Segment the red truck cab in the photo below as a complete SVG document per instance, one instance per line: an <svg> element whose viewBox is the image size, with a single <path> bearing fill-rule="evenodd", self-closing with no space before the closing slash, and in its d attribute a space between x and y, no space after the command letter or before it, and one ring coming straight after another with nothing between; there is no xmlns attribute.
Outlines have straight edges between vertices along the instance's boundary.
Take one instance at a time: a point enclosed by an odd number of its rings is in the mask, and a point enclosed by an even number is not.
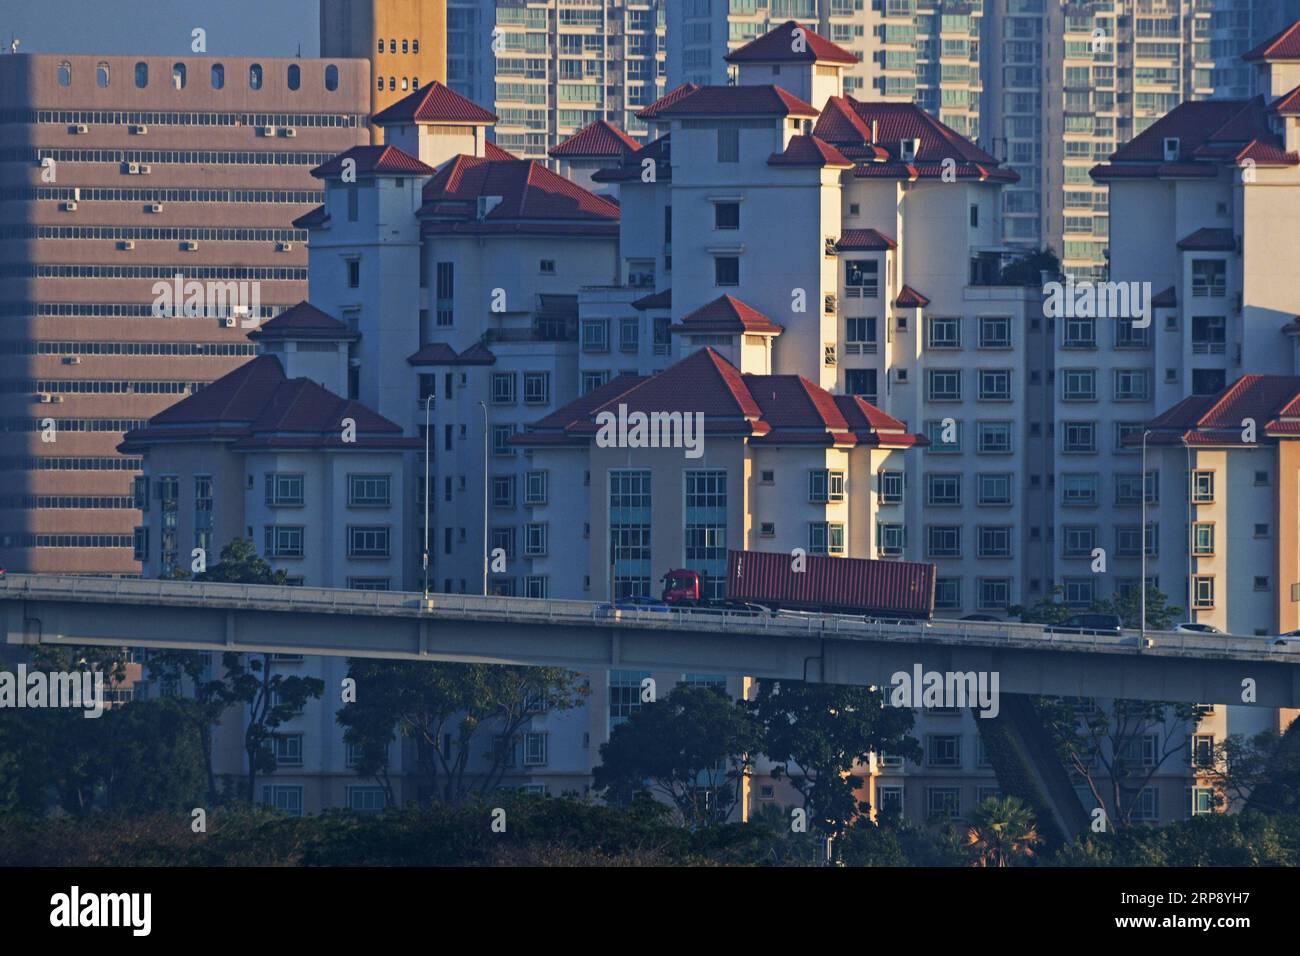
<svg viewBox="0 0 1300 956"><path fill-rule="evenodd" d="M664 585L662 595L663 603L670 605L695 605L700 603L701 587L701 577L698 571L686 569L675 569L667 572L663 577Z"/></svg>

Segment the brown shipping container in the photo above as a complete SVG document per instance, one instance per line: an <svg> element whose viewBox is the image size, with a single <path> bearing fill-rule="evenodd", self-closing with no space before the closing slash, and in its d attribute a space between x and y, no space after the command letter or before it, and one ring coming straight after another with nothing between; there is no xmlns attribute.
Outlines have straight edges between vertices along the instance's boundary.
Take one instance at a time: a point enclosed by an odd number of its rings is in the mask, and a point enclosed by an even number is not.
<svg viewBox="0 0 1300 956"><path fill-rule="evenodd" d="M934 611L935 565L927 563L831 557L809 555L803 572L791 570L795 559L788 553L729 550L726 598L732 600L793 609L871 615L894 615L929 619Z"/></svg>

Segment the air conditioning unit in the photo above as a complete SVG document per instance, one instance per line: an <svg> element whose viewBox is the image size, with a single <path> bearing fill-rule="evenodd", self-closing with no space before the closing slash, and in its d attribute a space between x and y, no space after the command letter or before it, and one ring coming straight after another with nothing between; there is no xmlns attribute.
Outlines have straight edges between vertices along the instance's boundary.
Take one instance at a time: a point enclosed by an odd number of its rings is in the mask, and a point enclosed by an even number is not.
<svg viewBox="0 0 1300 956"><path fill-rule="evenodd" d="M78 206L78 202L69 200L61 203L60 208L64 211L72 212L77 210Z"/></svg>
<svg viewBox="0 0 1300 956"><path fill-rule="evenodd" d="M194 241L185 241L180 244L181 251L196 251L198 248L198 243Z"/></svg>
<svg viewBox="0 0 1300 956"><path fill-rule="evenodd" d="M233 317L222 317L220 320L222 327L231 328L235 327L236 323L236 319Z"/></svg>
<svg viewBox="0 0 1300 956"><path fill-rule="evenodd" d="M641 287L652 286L654 282L654 273L637 272L635 273L629 273L628 284L634 287Z"/></svg>
<svg viewBox="0 0 1300 956"><path fill-rule="evenodd" d="M1177 137L1165 137L1163 140L1163 157L1165 162L1177 162L1180 152L1180 139Z"/></svg>
<svg viewBox="0 0 1300 956"><path fill-rule="evenodd" d="M125 240L117 242L117 248L120 250L127 251L134 250L135 246L135 242L132 240Z"/></svg>
<svg viewBox="0 0 1300 956"><path fill-rule="evenodd" d="M80 365L82 361L80 356L64 356L62 362L66 365Z"/></svg>
<svg viewBox="0 0 1300 956"><path fill-rule="evenodd" d="M50 403L52 399L51 393L40 392L42 393L38 393L38 401L41 403Z"/></svg>
<svg viewBox="0 0 1300 956"><path fill-rule="evenodd" d="M64 402L64 395L55 394L51 395L50 402L56 404L60 404Z"/></svg>
<svg viewBox="0 0 1300 956"><path fill-rule="evenodd" d="M829 315L836 313L837 303L837 296L834 294L827 294L824 298L824 312Z"/></svg>
<svg viewBox="0 0 1300 956"><path fill-rule="evenodd" d="M132 163L128 162L122 164L121 171L126 174L134 175L139 174L140 167L138 163Z"/></svg>
<svg viewBox="0 0 1300 956"><path fill-rule="evenodd" d="M136 124L129 127L129 133L132 135L145 135L148 131L148 126Z"/></svg>
<svg viewBox="0 0 1300 956"><path fill-rule="evenodd" d="M274 134L274 128L269 126L261 126L256 128L256 135L264 137L273 136Z"/></svg>
<svg viewBox="0 0 1300 956"><path fill-rule="evenodd" d="M163 203L151 203L146 208L149 213L161 213L163 210Z"/></svg>
<svg viewBox="0 0 1300 956"><path fill-rule="evenodd" d="M293 250L293 242L281 241L276 243L276 249L280 252L287 252Z"/></svg>
<svg viewBox="0 0 1300 956"><path fill-rule="evenodd" d="M282 128L280 131L280 136L287 138L295 138L297 134L296 129L291 127L289 128Z"/></svg>
<svg viewBox="0 0 1300 956"><path fill-rule="evenodd" d="M85 124L76 124L69 127L69 132L73 134L85 134L89 132L89 127Z"/></svg>
<svg viewBox="0 0 1300 956"><path fill-rule="evenodd" d="M145 164L140 164L138 171L140 175L150 175L152 171L151 165Z"/></svg>

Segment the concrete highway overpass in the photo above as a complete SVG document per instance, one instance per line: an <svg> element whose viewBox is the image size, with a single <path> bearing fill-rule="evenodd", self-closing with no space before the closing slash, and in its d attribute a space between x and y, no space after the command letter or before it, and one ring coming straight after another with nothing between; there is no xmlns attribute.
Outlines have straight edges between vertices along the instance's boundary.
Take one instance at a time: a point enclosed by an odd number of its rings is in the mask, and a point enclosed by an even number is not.
<svg viewBox="0 0 1300 956"><path fill-rule="evenodd" d="M1300 708L1300 641L1281 647L1262 637L1148 632L1149 646L1140 646L1136 631L1119 636L1053 634L1034 624L937 621L927 625L879 625L848 616L689 610L616 612L594 602L433 594L428 602L418 593L12 574L0 579L0 609L7 644L94 645L558 666L579 670L624 669L742 674L762 678L806 679L848 684L887 686L897 671L998 672L1001 693L1125 698L1223 704L1243 703L1243 687L1254 686L1254 704L1277 708Z"/></svg>

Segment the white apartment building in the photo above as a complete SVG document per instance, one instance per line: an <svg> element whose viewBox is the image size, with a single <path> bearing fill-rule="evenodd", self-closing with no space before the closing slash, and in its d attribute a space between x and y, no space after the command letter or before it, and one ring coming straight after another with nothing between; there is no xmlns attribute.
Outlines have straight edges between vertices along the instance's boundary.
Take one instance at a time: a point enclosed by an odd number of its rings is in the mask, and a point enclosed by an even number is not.
<svg viewBox="0 0 1300 956"><path fill-rule="evenodd" d="M635 136L644 130L634 113L660 96L665 90L665 15L676 0L632 0L616 4L601 0L447 0L447 85L474 102L488 104L501 116L494 135L499 146L524 158L546 160L547 151L596 120L606 120Z"/></svg>

